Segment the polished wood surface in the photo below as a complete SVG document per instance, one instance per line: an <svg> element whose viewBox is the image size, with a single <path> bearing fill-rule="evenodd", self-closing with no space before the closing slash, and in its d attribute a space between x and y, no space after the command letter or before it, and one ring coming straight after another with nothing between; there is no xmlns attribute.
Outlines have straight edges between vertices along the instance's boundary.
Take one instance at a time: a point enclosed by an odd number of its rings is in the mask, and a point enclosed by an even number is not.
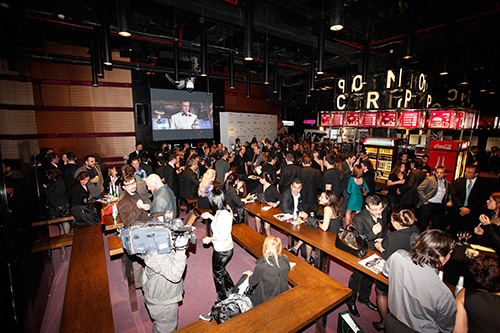
<svg viewBox="0 0 500 333"><path fill-rule="evenodd" d="M105 215L104 218L105 226L105 230L108 231L115 230L123 227L124 225L122 221L120 216L117 217L116 221L114 220L113 219L112 215Z"/></svg>
<svg viewBox="0 0 500 333"><path fill-rule="evenodd" d="M108 240L109 255L112 256L120 254L123 254L124 252L121 240L117 235L112 235L114 236L108 236L107 240Z"/></svg>
<svg viewBox="0 0 500 333"><path fill-rule="evenodd" d="M327 275L301 260L284 249L283 253L297 265L289 271L289 281L293 288L222 324L216 325L215 319L210 322L198 321L180 330L182 332L215 332L294 332L299 330L320 317L327 312L344 301L351 295L352 291ZM262 257L262 248L265 237L245 224L233 225L232 234L235 241L257 257Z"/></svg>
<svg viewBox="0 0 500 333"><path fill-rule="evenodd" d="M59 248L72 245L73 244L74 234L64 234L57 236L40 238L34 241L31 251L33 253L35 253Z"/></svg>
<svg viewBox="0 0 500 333"><path fill-rule="evenodd" d="M34 227L37 226L54 224L64 222L69 222L74 220L74 218L71 214L70 216L68 216L61 218L46 220L39 221L32 223L33 228Z"/></svg>
<svg viewBox="0 0 500 333"><path fill-rule="evenodd" d="M69 267L61 321L60 332L114 332L114 327L104 247L103 237L99 226L76 227Z"/></svg>
<svg viewBox="0 0 500 333"><path fill-rule="evenodd" d="M376 273L363 266L358 263L361 259L355 256L337 248L335 245L337 235L333 233L324 231L318 228L318 229L309 228L304 224L296 225L276 219L274 216L283 212L277 208L271 208L266 211L262 210L260 202L256 201L245 205L245 209L250 213L261 218L276 227L292 235L297 237L312 246L326 253L336 259L352 267L357 269L370 276L384 283L388 284L388 279L381 273ZM381 255L377 252L369 249L364 258L376 254Z"/></svg>

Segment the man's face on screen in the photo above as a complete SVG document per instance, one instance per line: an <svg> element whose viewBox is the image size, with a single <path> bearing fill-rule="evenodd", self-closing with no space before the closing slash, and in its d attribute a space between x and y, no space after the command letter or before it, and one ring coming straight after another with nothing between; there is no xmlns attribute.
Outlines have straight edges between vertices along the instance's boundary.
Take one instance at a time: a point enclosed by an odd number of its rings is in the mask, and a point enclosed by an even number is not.
<svg viewBox="0 0 500 333"><path fill-rule="evenodd" d="M187 113L189 112L190 104L190 102L182 102L181 104L181 108L182 112L186 114Z"/></svg>

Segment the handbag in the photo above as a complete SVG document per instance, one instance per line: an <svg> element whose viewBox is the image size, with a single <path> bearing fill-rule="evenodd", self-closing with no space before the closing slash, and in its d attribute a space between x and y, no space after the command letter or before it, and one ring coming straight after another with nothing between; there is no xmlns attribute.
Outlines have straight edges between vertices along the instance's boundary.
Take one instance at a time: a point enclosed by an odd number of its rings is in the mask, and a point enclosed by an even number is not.
<svg viewBox="0 0 500 333"><path fill-rule="evenodd" d="M229 294L228 298L214 305L211 310L211 316L216 320L218 324L222 323L238 315L247 311L253 307L253 305L250 299L247 295L233 293Z"/></svg>
<svg viewBox="0 0 500 333"><path fill-rule="evenodd" d="M305 223L306 226L314 229L318 229L319 227L319 220L315 217L309 216L311 217L308 217Z"/></svg>
<svg viewBox="0 0 500 333"><path fill-rule="evenodd" d="M345 229L340 228L336 238L335 245L338 248L342 250L352 254L360 258L364 257L368 251L368 247L367 240L357 235L353 232Z"/></svg>

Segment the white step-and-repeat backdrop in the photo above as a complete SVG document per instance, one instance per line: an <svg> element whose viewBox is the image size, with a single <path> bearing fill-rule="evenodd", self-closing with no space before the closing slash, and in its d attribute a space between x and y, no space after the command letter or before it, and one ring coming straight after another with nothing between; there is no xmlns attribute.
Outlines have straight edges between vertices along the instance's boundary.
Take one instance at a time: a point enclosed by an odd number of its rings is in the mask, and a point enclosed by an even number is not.
<svg viewBox="0 0 500 333"><path fill-rule="evenodd" d="M223 112L220 115L220 133L221 143L231 151L236 138L240 138L242 146L245 141L251 141L253 137L256 137L259 142L268 137L272 142L277 136L277 115L247 113Z"/></svg>

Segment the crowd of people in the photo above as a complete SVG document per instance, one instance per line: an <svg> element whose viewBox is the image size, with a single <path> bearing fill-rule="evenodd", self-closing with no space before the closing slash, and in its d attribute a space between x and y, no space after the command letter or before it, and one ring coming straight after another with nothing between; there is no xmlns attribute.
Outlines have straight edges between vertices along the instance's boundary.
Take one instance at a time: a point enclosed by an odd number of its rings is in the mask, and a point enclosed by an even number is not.
<svg viewBox="0 0 500 333"><path fill-rule="evenodd" d="M386 198L375 193L385 191L376 187L374 164L364 151L343 153L330 141L312 142L301 137L286 136L279 140L254 140L242 144L238 138L229 150L221 144L205 145L195 149L188 145L171 147L166 143L156 152L148 153L140 142L126 158L128 162L122 166L107 167L97 154L85 155L83 166L77 167L75 153L62 154L61 161L53 150L47 149L37 156L34 180L40 190L41 213L50 217L62 217L72 212L76 223L93 224L100 218L96 201L103 192L119 192L118 210L125 225L163 216L167 210L174 217L178 216L181 206L189 206L186 199L197 199L200 207L214 210L201 216L211 220L212 236L203 238L203 243L213 245L212 268L217 300L222 302L234 289L234 284L225 267L233 257L232 224L245 222L244 201L257 199L296 217L307 218L313 216L320 221L319 226L322 231L337 233L340 228L348 228L367 240L369 248L380 253L387 262L383 271L389 278L389 286L376 282L377 305L369 301L374 279L355 269L348 283L354 294L346 302L352 316L359 316L356 301L379 313L381 320L373 323L375 330L400 331L453 331L454 327L463 329L478 321L484 322L486 314L469 311L471 302L479 302L479 294L498 303L500 291L490 281L499 281L498 259L477 259L492 263L486 271L492 278L476 278L478 290L462 292L457 299L458 309L450 293L439 279L437 273L451 257L457 232L469 232L477 237L477 242L500 252L500 193L478 176L480 163L472 157L464 176L449 184L444 166L429 168L427 155L410 159L407 152L402 153L384 186L388 189ZM186 263L185 240L181 239L176 246L180 254L159 255L133 259L138 278L143 261L146 269L141 282L147 304L156 326L168 331L176 328L177 316L167 312L182 299L182 274ZM264 253L254 273L248 272L251 284L268 279L266 275L288 270L288 261L284 259L268 224L256 217L255 228L267 237ZM253 297L261 303L287 289L286 278L270 286L267 281L259 285L260 291ZM312 247L298 239L289 251L297 256L300 252L306 261L314 263ZM21 178L9 165L3 164L8 186L22 192ZM165 275L165 264L177 267L172 277ZM150 285L164 279L163 292ZM62 232L70 232L70 224L63 224ZM487 164L493 169L496 165L494 161ZM495 152L488 161L499 155Z"/></svg>

